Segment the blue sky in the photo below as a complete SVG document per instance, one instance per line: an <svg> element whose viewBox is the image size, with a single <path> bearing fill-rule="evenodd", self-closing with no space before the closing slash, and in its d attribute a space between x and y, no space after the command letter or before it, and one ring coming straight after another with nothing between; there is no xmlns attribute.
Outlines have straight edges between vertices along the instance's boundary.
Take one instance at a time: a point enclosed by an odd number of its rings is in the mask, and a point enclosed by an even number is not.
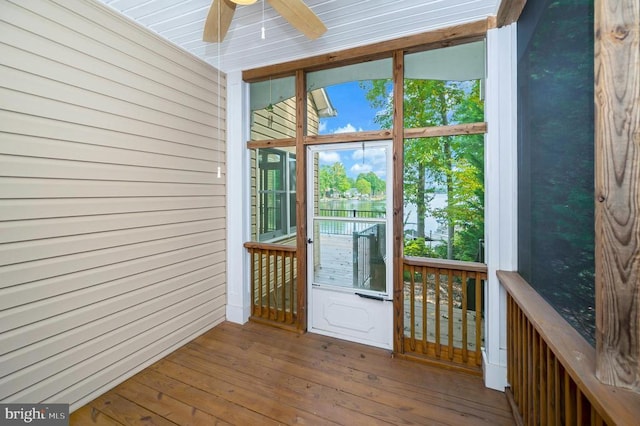
<svg viewBox="0 0 640 426"><path fill-rule="evenodd" d="M333 86L327 87L326 91L333 106L337 111L337 117L324 118L320 119L320 134L330 134L370 130L379 130L380 126L374 120L377 111L373 109L365 98L365 91L359 87L359 82L351 82ZM364 157L364 164L362 148L356 149L323 152L320 156L320 165L331 165L338 161L344 165L348 176L355 179L359 173L366 173L373 170L380 178L385 179L385 167L383 151L379 149L367 149L365 144Z"/></svg>

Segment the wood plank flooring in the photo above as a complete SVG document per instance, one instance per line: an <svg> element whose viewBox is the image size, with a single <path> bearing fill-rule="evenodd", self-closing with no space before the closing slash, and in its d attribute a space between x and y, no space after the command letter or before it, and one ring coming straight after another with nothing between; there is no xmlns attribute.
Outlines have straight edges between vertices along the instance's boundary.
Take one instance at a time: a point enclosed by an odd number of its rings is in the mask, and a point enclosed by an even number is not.
<svg viewBox="0 0 640 426"><path fill-rule="evenodd" d="M218 424L259 425L303 424L312 425L376 425L381 424L412 425L512 425L513 419L504 393L484 389L481 378L393 358L388 351L310 333L302 335L255 323L243 325L223 323L73 413L70 420L70 425L171 425L175 424L214 425Z"/></svg>

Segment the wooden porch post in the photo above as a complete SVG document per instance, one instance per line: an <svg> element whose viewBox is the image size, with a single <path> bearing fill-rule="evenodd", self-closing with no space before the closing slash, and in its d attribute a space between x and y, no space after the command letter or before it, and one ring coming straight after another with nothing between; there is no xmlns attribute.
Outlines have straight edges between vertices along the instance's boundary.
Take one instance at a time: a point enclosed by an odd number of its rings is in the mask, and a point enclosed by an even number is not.
<svg viewBox="0 0 640 426"><path fill-rule="evenodd" d="M403 109L404 103L404 51L394 51L393 59L394 103L393 130L393 249L393 265L394 271L393 282L394 326L393 351L397 353L404 353L404 301L403 290L404 286L403 277L402 245L403 241L403 200L404 128L404 113Z"/></svg>
<svg viewBox="0 0 640 426"><path fill-rule="evenodd" d="M306 149L303 142L306 129L307 110L306 105L306 86L305 75L302 70L297 70L295 82L296 92L296 192L297 256L297 331L304 332L307 328L307 224L307 204L306 199L307 195L306 176Z"/></svg>
<svg viewBox="0 0 640 426"><path fill-rule="evenodd" d="M636 0L595 0L595 172L596 180L595 201L596 317L596 346L597 358L596 375L603 383L634 390L640 393L640 3Z"/></svg>

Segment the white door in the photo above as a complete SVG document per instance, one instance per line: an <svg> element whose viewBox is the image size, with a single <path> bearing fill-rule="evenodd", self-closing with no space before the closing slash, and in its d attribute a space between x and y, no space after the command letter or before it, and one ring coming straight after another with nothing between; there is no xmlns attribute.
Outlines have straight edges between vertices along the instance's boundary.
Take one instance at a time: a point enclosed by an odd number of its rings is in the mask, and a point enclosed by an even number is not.
<svg viewBox="0 0 640 426"><path fill-rule="evenodd" d="M308 265L308 331L392 350L393 334L392 271L392 141L375 142L314 146L308 148Z"/></svg>

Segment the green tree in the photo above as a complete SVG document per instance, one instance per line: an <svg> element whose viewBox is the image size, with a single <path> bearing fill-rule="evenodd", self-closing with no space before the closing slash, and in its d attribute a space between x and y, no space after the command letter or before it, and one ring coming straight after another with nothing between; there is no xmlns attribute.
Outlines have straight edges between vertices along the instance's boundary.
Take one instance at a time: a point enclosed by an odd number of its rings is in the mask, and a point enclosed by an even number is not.
<svg viewBox="0 0 640 426"><path fill-rule="evenodd" d="M349 190L353 184L347 176L345 167L342 163L337 162L332 165L324 165L320 167L319 174L319 183L318 183L320 192L326 197L335 193L342 194Z"/></svg>
<svg viewBox="0 0 640 426"><path fill-rule="evenodd" d="M448 136L435 138L419 138L405 140L404 189L405 203L417 205L417 239L425 239L425 218L429 212L447 227L446 257L468 260L477 260L478 239L482 237L484 192L483 183L483 136ZM483 104L479 95L479 82L459 82L432 80L406 80L404 90L404 128L443 126L464 122L483 121ZM393 117L391 107L387 101L391 88L387 82L380 80L364 86L367 98L373 107L382 108L377 118L381 127L390 128ZM429 209L429 204L436 192L444 190L448 201L443 209Z"/></svg>
<svg viewBox="0 0 640 426"><path fill-rule="evenodd" d="M364 177L360 177L356 180L355 187L355 188L360 194L365 195L371 195L372 191L372 186L370 182L366 179Z"/></svg>
<svg viewBox="0 0 640 426"><path fill-rule="evenodd" d="M370 184L371 190L371 195L376 196L384 194L386 191L386 182L378 177L374 172L369 172L367 173L360 173L357 178L357 180L362 179L366 180Z"/></svg>

